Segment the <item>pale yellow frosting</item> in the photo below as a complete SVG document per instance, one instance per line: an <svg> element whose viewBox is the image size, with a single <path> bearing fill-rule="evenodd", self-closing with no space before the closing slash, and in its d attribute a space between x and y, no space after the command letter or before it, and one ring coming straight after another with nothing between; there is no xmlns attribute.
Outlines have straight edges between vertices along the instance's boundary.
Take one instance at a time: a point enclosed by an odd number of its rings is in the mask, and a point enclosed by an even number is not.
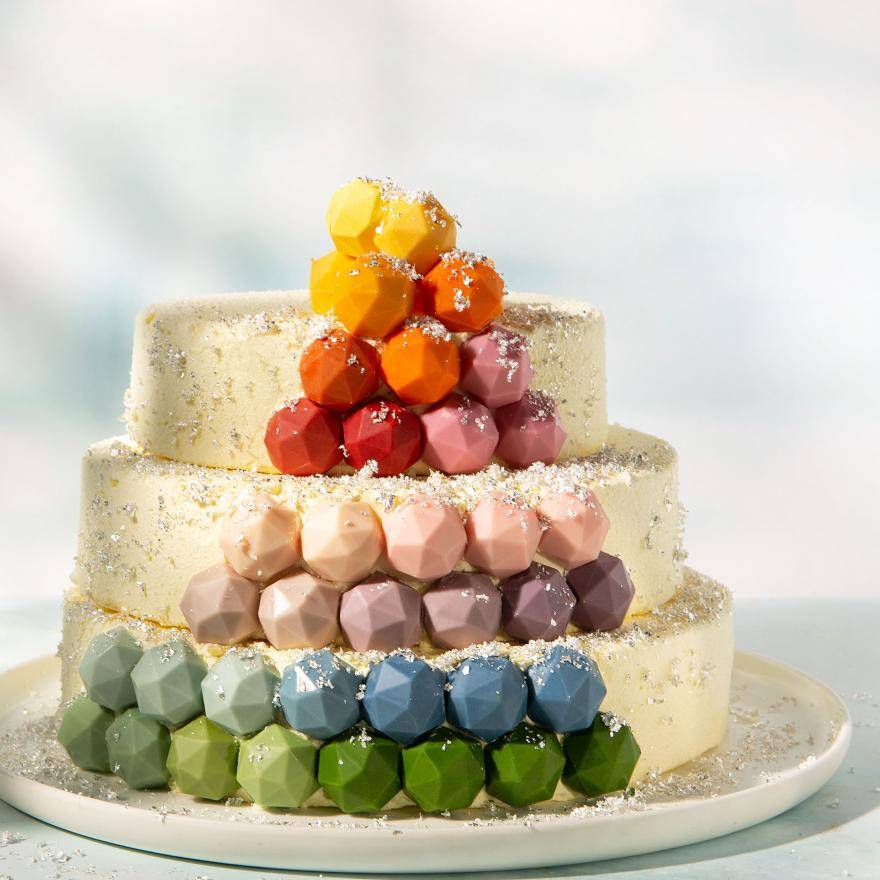
<svg viewBox="0 0 880 880"><path fill-rule="evenodd" d="M202 467L142 454L132 442L121 438L94 444L83 459L79 547L73 579L82 592L104 607L120 610L164 624L184 624L178 603L191 576L223 560L219 540L220 523L233 509L242 492L264 491L302 515L316 502L329 499L365 500L381 512L414 495L426 492L454 504L463 514L495 490L536 508L539 501L555 493L594 490L612 523L603 549L622 558L637 589L630 613L639 614L667 601L681 583L680 515L677 480L677 458L671 446L649 435L612 426L607 449L591 457L553 466L536 465L524 471L509 470L495 465L475 475L377 478L361 475L305 478Z"/></svg>
<svg viewBox="0 0 880 880"><path fill-rule="evenodd" d="M298 369L302 350L327 324L312 312L306 291L219 295L159 303L144 310L136 321L130 388L127 397L128 434L147 452L187 462L211 466L274 472L263 443L267 421L284 403L303 395ZM600 449L605 441L607 428L605 374L604 323L601 313L591 306L544 296L510 293L500 323L526 337L535 374L530 387L548 392L557 402L560 416L568 435L559 459L585 456Z"/></svg>
<svg viewBox="0 0 880 880"><path fill-rule="evenodd" d="M608 690L601 709L629 722L643 753L633 777L638 780L651 771L672 769L717 745L724 736L727 721L733 653L732 612L729 592L718 584L688 568L682 588L671 601L649 613L632 619L620 631L566 637L563 641L595 658ZM158 627L133 617L107 612L75 592L66 596L61 654L63 700L72 699L83 688L76 668L92 636L118 625L126 626L145 647L157 644L175 635L189 636L188 632ZM416 650L444 669L453 668L462 658L480 653L508 656L523 669L545 652L548 643L534 642L522 646L501 642L440 654L426 645ZM280 672L303 654L302 650L278 651L259 641L249 646L265 654ZM193 645L210 665L229 649L215 645ZM343 657L363 672L377 656L346 651ZM560 785L556 798L572 796Z"/></svg>

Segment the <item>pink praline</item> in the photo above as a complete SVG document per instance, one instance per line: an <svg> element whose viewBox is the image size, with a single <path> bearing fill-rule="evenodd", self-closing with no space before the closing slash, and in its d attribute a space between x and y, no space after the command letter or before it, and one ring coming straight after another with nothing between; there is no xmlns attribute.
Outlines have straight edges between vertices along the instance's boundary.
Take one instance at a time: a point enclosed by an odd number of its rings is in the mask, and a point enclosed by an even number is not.
<svg viewBox="0 0 880 880"><path fill-rule="evenodd" d="M482 404L467 397L452 394L420 416L425 442L422 454L423 461L431 467L448 474L464 474L476 472L484 467L491 461L499 436L491 412Z"/></svg>
<svg viewBox="0 0 880 880"><path fill-rule="evenodd" d="M383 517L387 559L390 565L397 571L420 580L430 581L449 573L462 558L466 542L466 533L461 516L453 506L425 496L417 496L405 502Z"/></svg>
<svg viewBox="0 0 880 880"><path fill-rule="evenodd" d="M533 371L525 339L521 336L494 324L488 330L465 341L460 348L461 374L459 386L491 409L516 402L522 398L533 376Z"/></svg>
<svg viewBox="0 0 880 880"><path fill-rule="evenodd" d="M553 464L560 452L567 435L561 424L555 401L543 392L528 391L521 400L497 409L494 415L499 433L499 442L495 452L497 456L513 467L524 468L538 462Z"/></svg>
<svg viewBox="0 0 880 880"><path fill-rule="evenodd" d="M464 558L473 566L497 577L506 577L527 568L533 559L541 537L541 527L536 513L528 508L496 498L490 498L478 504L470 513L466 522L468 543Z"/></svg>

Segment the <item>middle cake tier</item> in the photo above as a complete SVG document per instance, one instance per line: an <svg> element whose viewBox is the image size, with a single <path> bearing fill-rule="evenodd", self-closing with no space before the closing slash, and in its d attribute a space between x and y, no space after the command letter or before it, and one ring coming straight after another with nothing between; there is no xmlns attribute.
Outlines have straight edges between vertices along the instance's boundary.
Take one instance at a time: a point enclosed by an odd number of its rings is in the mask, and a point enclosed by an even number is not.
<svg viewBox="0 0 880 880"><path fill-rule="evenodd" d="M94 444L84 456L79 545L73 580L80 590L104 608L118 610L165 625L185 624L179 603L191 577L223 560L219 540L220 525L244 494L264 492L305 518L316 503L331 501L362 501L372 506L379 518L413 496L427 495L454 505L464 517L482 500L496 493L536 509L543 500L555 495L593 490L612 523L603 550L624 560L636 590L628 615L641 614L667 602L682 583L681 518L678 496L676 453L670 445L652 436L612 425L607 446L593 456L560 464L513 471L494 465L476 474L450 477L436 472L424 477L373 478L359 474L302 478L192 465L144 454L129 439L117 438ZM376 569L395 573L386 559L380 559ZM418 590L426 585L408 579ZM463 561L457 567L466 571L470 566ZM553 564L538 554L537 561Z"/></svg>

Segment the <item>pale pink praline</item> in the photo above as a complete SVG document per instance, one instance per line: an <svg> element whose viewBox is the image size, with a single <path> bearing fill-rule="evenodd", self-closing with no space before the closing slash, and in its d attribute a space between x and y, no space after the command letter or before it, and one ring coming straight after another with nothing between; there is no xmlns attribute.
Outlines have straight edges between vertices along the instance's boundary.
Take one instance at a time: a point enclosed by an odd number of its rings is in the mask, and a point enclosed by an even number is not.
<svg viewBox="0 0 880 880"><path fill-rule="evenodd" d="M321 502L305 514L301 534L302 555L304 560L317 575L331 581L343 583L352 583L362 579L372 572L383 550L384 542L381 526L371 506L361 501Z"/></svg>
<svg viewBox="0 0 880 880"><path fill-rule="evenodd" d="M528 568L536 553L541 537L541 527L536 513L531 509L496 498L491 498L480 503L470 513L466 521L466 530L468 542L465 552L465 560L475 567L497 577L507 577Z"/></svg>
<svg viewBox="0 0 880 880"><path fill-rule="evenodd" d="M256 493L239 499L235 509L225 518L220 527L220 545L228 564L243 577L262 582L267 582L296 564L300 559L299 548L300 522L296 513L282 506L266 494Z"/></svg>
<svg viewBox="0 0 880 880"><path fill-rule="evenodd" d="M611 524L599 500L591 490L586 490L582 498L570 493L558 494L542 501L538 509L538 514L544 525L544 529L539 546L540 553L568 569L597 560Z"/></svg>
<svg viewBox="0 0 880 880"><path fill-rule="evenodd" d="M260 626L258 618L258 606L260 598L259 586L254 582L243 577L225 563L219 563L194 575L190 580L181 598L180 608L197 642L233 645L260 634Z"/></svg>
<svg viewBox="0 0 880 880"><path fill-rule="evenodd" d="M453 506L425 496L415 496L384 516L383 521L388 562L396 571L421 580L431 581L449 573L462 558L467 539L463 521L459 513Z"/></svg>
<svg viewBox="0 0 880 880"><path fill-rule="evenodd" d="M276 649L305 648L322 648L339 637L338 614L341 593L336 587L303 570L281 578L266 588L261 595L259 610L259 619L267 639Z"/></svg>

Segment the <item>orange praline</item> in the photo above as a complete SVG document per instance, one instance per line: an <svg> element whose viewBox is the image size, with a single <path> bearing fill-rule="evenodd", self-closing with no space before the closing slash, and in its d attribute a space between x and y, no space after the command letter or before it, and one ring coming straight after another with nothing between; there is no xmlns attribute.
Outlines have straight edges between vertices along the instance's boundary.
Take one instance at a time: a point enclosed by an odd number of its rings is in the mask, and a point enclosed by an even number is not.
<svg viewBox="0 0 880 880"><path fill-rule="evenodd" d="M403 329L388 340L381 356L382 375L389 386L406 405L417 405L434 403L445 397L458 383L460 371L459 353L451 334L438 322L432 319L420 318L409 322Z"/></svg>
<svg viewBox="0 0 880 880"><path fill-rule="evenodd" d="M337 329L315 340L306 347L301 358L299 368L302 387L307 397L320 405L337 412L343 412L374 394L379 384L379 357L374 347L367 342Z"/></svg>

